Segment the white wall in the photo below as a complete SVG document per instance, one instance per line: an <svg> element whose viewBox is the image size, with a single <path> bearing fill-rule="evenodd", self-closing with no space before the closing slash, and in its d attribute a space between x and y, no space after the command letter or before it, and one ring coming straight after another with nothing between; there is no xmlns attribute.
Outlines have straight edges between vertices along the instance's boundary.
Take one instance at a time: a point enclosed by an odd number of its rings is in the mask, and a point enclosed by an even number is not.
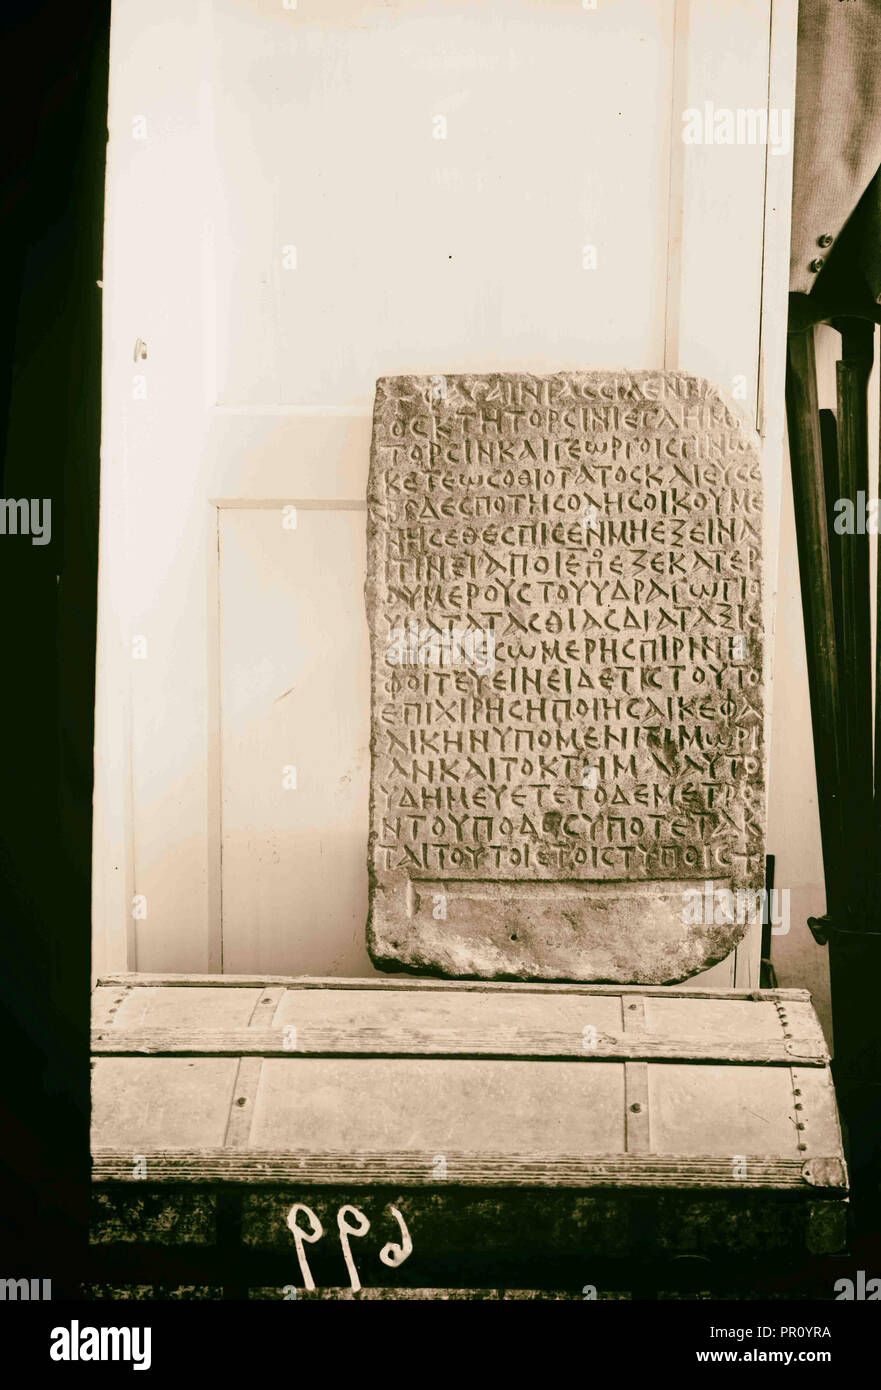
<svg viewBox="0 0 881 1390"><path fill-rule="evenodd" d="M374 378L381 374L510 368L681 367L708 375L727 391L745 381L744 413L765 435L768 611L773 606L782 439L782 367L790 161L761 147L684 147L680 115L687 105L791 105L794 74L795 0L616 0L587 10L576 0L393 0L389 2L240 0L116 0L112 26L105 290L105 359L95 836L95 969L365 972L367 646L361 587L365 487ZM755 942L712 973L716 984L757 984ZM282 527L288 506L297 506L297 530ZM297 792L282 783L288 766L297 766ZM596 248L596 269L585 269L584 247Z"/></svg>

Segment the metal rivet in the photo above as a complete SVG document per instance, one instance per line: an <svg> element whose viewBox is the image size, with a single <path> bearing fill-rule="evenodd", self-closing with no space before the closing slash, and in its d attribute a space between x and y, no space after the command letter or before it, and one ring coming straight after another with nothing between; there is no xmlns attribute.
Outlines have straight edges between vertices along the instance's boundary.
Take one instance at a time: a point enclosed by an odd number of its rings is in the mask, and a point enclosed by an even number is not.
<svg viewBox="0 0 881 1390"><path fill-rule="evenodd" d="M802 1122L797 1122L796 1127L799 1130L804 1130L806 1125Z"/></svg>
<svg viewBox="0 0 881 1390"><path fill-rule="evenodd" d="M246 1097L238 1097L235 1103L239 1106L244 1106L247 1102Z"/></svg>
<svg viewBox="0 0 881 1390"><path fill-rule="evenodd" d="M801 1096L802 1092L800 1088L795 1088L793 1092L794 1096Z"/></svg>
<svg viewBox="0 0 881 1390"><path fill-rule="evenodd" d="M829 247L833 242L833 236L829 234L823 234L818 239L818 245L825 248Z"/></svg>
<svg viewBox="0 0 881 1390"><path fill-rule="evenodd" d="M799 1151L807 1151L807 1144L801 1143L796 1146Z"/></svg>
<svg viewBox="0 0 881 1390"><path fill-rule="evenodd" d="M801 1102L796 1102L793 1108L797 1111L803 1110L803 1106Z"/></svg>
<svg viewBox="0 0 881 1390"><path fill-rule="evenodd" d="M637 1113L641 1112L641 1104L638 1102L634 1102L630 1108L632 1112Z"/></svg>
<svg viewBox="0 0 881 1390"><path fill-rule="evenodd" d="M822 268L824 264L824 258L820 257L814 259L810 264L809 268L811 272L818 273Z"/></svg>
<svg viewBox="0 0 881 1390"><path fill-rule="evenodd" d="M637 1009L637 1005L635 1003L631 1003L628 1007L629 1010L635 1010Z"/></svg>

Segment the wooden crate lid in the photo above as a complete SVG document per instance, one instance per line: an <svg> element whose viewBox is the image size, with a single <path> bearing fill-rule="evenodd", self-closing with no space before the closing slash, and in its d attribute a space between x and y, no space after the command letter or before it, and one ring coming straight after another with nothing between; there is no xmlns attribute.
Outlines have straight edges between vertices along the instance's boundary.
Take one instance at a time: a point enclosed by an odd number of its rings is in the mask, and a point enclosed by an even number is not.
<svg viewBox="0 0 881 1390"><path fill-rule="evenodd" d="M402 980L336 980L119 976L103 981L96 994L93 1132L96 1177L100 1180L204 1181L511 1185L842 1188L846 1182L834 1096L821 1035L807 995L799 990L749 993L586 986L531 986Z"/></svg>
<svg viewBox="0 0 881 1390"><path fill-rule="evenodd" d="M545 985L398 979L327 979L249 977L119 975L102 980L94 995L93 1051L97 1055L166 1055L433 1056L710 1061L809 1066L826 1066L829 1054L807 991L781 990L759 992L558 984Z"/></svg>

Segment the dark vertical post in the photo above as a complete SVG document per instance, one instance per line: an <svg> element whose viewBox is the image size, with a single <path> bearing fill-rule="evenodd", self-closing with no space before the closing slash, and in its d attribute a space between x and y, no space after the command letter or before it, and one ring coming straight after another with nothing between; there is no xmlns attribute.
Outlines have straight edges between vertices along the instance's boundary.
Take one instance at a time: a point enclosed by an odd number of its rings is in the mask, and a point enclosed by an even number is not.
<svg viewBox="0 0 881 1390"><path fill-rule="evenodd" d="M865 501L868 489L867 384L872 365L873 324L844 318L835 322L842 334L842 358L837 371L838 400L837 453L824 464L818 407L813 328L790 330L787 370L787 412L827 899L827 919L812 926L819 941L829 940L836 1090L848 1138L853 1190L862 1230L876 1228L878 1212L879 1140L881 1136L881 935L876 892L879 836L872 837L873 815L869 539L862 521L860 491ZM830 513L843 498L853 502L856 525L852 531L829 526Z"/></svg>
<svg viewBox="0 0 881 1390"><path fill-rule="evenodd" d="M3 1015L12 1028L0 1121L3 1221L4 1273L52 1280L52 1298L77 1297L87 1254L89 1158L89 987L91 822L101 374L101 278L110 0L85 0L74 6L54 0L4 5L0 48L0 104L9 138L0 154L0 227L5 261L0 364L0 494L41 504L43 530L40 544L27 534L4 535L0 544L4 671L0 694L3 764L0 809L0 984Z"/></svg>
<svg viewBox="0 0 881 1390"><path fill-rule="evenodd" d="M840 747L841 707L834 595L832 588L824 470L817 393L814 330L812 326L789 333L786 384L787 415L794 498L801 592L804 621L828 911L833 920L844 904L844 835L842 811L842 761Z"/></svg>
<svg viewBox="0 0 881 1390"><path fill-rule="evenodd" d="M850 318L833 321L842 336L842 355L837 367L838 430L838 474L835 485L836 502L851 503L852 526L843 525L843 512L832 522L839 560L840 607L839 645L843 727L842 744L842 774L847 826L847 894L852 909L862 919L869 900L872 876L871 833L873 789L872 746L872 698L869 535L865 524L869 484L868 383L873 361L874 323Z"/></svg>

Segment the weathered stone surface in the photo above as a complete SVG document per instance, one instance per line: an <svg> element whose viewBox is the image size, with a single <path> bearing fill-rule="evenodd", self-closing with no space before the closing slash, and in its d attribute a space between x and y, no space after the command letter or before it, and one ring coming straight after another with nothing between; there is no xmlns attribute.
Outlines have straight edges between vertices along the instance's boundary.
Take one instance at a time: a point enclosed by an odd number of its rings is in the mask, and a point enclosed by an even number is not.
<svg viewBox="0 0 881 1390"><path fill-rule="evenodd" d="M727 955L755 917L764 877L763 641L761 591L762 485L757 443L712 384L684 373L621 372L384 378L377 384L369 492L368 612L372 647L372 747L369 948L377 966L465 977L667 982L684 979Z"/></svg>

